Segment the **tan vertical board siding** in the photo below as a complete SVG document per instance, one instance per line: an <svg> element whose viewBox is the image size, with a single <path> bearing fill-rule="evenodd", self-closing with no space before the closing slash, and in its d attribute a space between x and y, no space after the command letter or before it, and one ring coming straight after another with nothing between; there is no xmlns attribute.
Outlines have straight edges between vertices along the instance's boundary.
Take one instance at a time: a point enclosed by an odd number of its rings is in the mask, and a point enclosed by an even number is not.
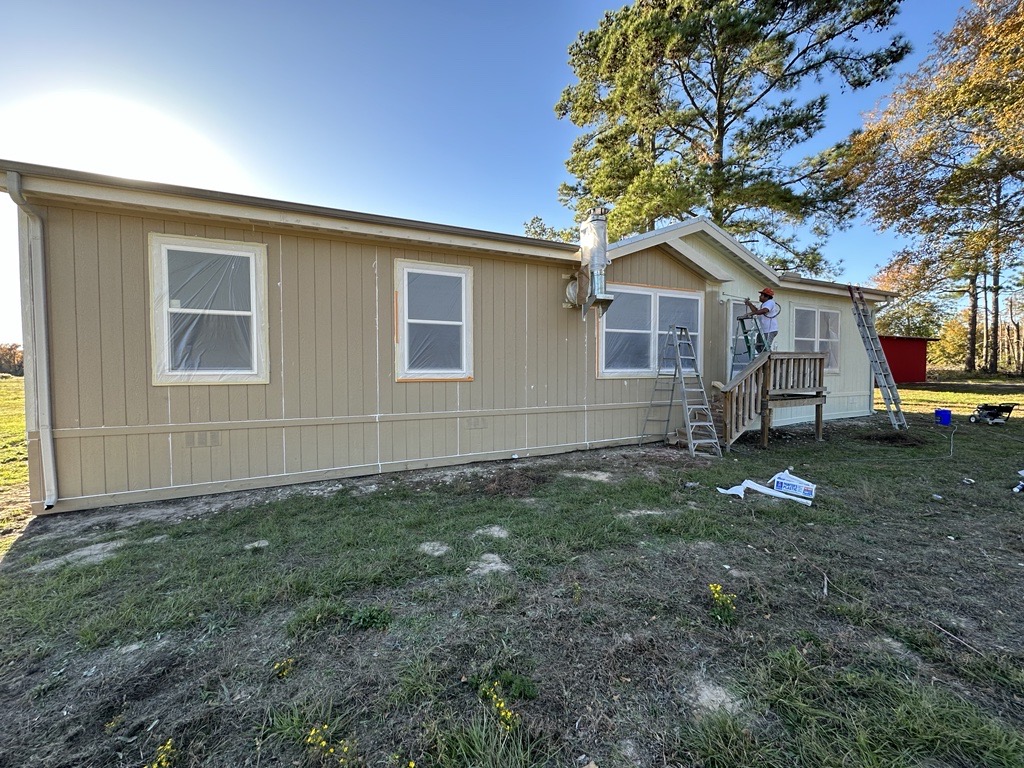
<svg viewBox="0 0 1024 768"><path fill-rule="evenodd" d="M316 400L315 414L320 420L334 416L333 373L334 341L332 331L332 305L335 292L332 277L333 270L330 242L319 238L314 243L313 263L315 316L314 321L314 335L309 341L315 351ZM307 469L326 469L335 466L333 431L329 425L317 426L315 431L316 449L314 461L303 461Z"/></svg>
<svg viewBox="0 0 1024 768"><path fill-rule="evenodd" d="M268 385L248 387L249 413L251 418L281 419L284 414L284 386L286 367L292 363L292 358L287 351L287 332L295 333L284 320L285 264L284 250L285 238L278 235L267 235L267 246L268 304L270 379ZM282 474L284 470L284 448L283 431L278 428L260 430L248 430L251 470L253 476Z"/></svg>
<svg viewBox="0 0 1024 768"><path fill-rule="evenodd" d="M78 427L80 423L79 412L79 375L77 350L79 330L76 319L75 265L73 215L71 211L63 208L49 208L47 216L47 246L48 260L47 269L49 324L51 331L51 383L53 402L53 426L57 429Z"/></svg>
<svg viewBox="0 0 1024 768"><path fill-rule="evenodd" d="M171 465L170 461L171 449L171 441L169 436L165 434L153 434L148 436L150 463L150 477L151 487L157 488L168 487L172 484L171 479Z"/></svg>
<svg viewBox="0 0 1024 768"><path fill-rule="evenodd" d="M414 418L404 415L393 419L386 419L381 422L381 462L386 463L417 461L422 462L433 457L457 456L458 434L458 419L454 414L450 417L440 416Z"/></svg>
<svg viewBox="0 0 1024 768"><path fill-rule="evenodd" d="M76 210L73 215L74 229L74 272L76 303L76 322L78 330L77 365L81 387L79 394L80 426L89 427L103 426L103 398L104 374L101 345L101 332L99 304L100 288L96 213Z"/></svg>
<svg viewBox="0 0 1024 768"><path fill-rule="evenodd" d="M120 217L101 213L97 218L98 266L100 334L100 359L103 376L102 399L102 422L104 426L122 426L126 425L125 354L123 291L123 261L121 250Z"/></svg>
<svg viewBox="0 0 1024 768"><path fill-rule="evenodd" d="M474 382L459 386L468 396L460 403L461 411L470 413L515 407L516 372L523 367L516 355L515 336L521 334L526 320L523 306L517 302L514 262L497 261L489 264L480 259L472 262L474 271ZM507 419L482 416L470 416L460 420L460 441L457 452L464 454L510 450L517 446L515 424Z"/></svg>
<svg viewBox="0 0 1024 768"><path fill-rule="evenodd" d="M393 358L391 339L392 313L390 265L377 261L377 249L372 246L346 244L345 297L345 335L351 350L345 361L346 398L341 411L347 414L375 414L379 412L377 380L380 375L385 382L393 379L393 372L388 372L387 367ZM382 368L378 371L378 355ZM377 295L379 281L381 296Z"/></svg>
<svg viewBox="0 0 1024 768"><path fill-rule="evenodd" d="M298 263L298 238L293 236L280 236L281 288L280 316L275 318L280 324L282 341L280 358L276 361L280 367L281 387L280 418L287 419L299 418L300 340L300 326L298 320L299 297L300 293ZM301 464L300 434L297 427L284 427L271 430L268 442L268 456L271 474L279 474L299 471ZM275 460L279 454L279 468Z"/></svg>
<svg viewBox="0 0 1024 768"><path fill-rule="evenodd" d="M249 455L250 449L249 430L245 429L231 430L227 437L229 445L229 476L232 480L248 477L253 471L252 462ZM231 421L243 424L249 419L248 410L248 385L232 385L227 387L228 409L228 417Z"/></svg>
<svg viewBox="0 0 1024 768"><path fill-rule="evenodd" d="M121 216L119 229L120 241L118 266L121 276L124 372L125 418L127 425L140 426L166 421L166 404L156 416L150 413L150 363L149 336L150 318L147 267L148 262L147 243L142 220L136 217ZM132 488L145 487L136 485L133 479ZM148 462L148 449L145 453Z"/></svg>
<svg viewBox="0 0 1024 768"><path fill-rule="evenodd" d="M103 450L104 492L109 493L126 491L130 489L129 476L129 466L128 445L126 436L111 436L102 439Z"/></svg>
<svg viewBox="0 0 1024 768"><path fill-rule="evenodd" d="M150 470L150 435L127 435L126 440L128 463L128 490L140 490L153 487L159 483L154 483Z"/></svg>
<svg viewBox="0 0 1024 768"><path fill-rule="evenodd" d="M308 238L299 238L295 255L298 293L294 297L295 307L286 307L286 313L291 322L297 322L299 331L297 352L299 360L298 375L299 379L295 384L298 394L298 409L293 415L303 418L316 417L316 282L315 265L313 261L313 241Z"/></svg>
<svg viewBox="0 0 1024 768"><path fill-rule="evenodd" d="M27 461L30 468L29 477L29 498L31 502L31 509L34 514L40 514L43 510L43 501L45 493L42 480L42 473L34 470L42 465L42 458L38 432L28 432L26 438Z"/></svg>
<svg viewBox="0 0 1024 768"><path fill-rule="evenodd" d="M83 495L81 449L81 439L76 437L61 437L54 440L55 462L58 474L58 492L61 497L77 497Z"/></svg>
<svg viewBox="0 0 1024 768"><path fill-rule="evenodd" d="M527 443L532 449L575 442L582 438L582 417L580 411L585 404L584 391L579 385L578 376L588 374L574 369L582 360L584 337L587 326L579 309L564 307L564 290L568 280L561 275L569 270L558 266L528 265L527 270L527 295L528 311L526 315L527 373L526 383L527 405L534 409L527 423Z"/></svg>
<svg viewBox="0 0 1024 768"><path fill-rule="evenodd" d="M303 418L316 417L318 380L317 373L316 320L317 310L316 304L315 243L311 238L301 236L298 241L297 258L298 282L298 306L296 311L299 327L299 381L298 385L299 397L298 415ZM316 427L303 425L299 430L299 444L300 456L298 466L299 470L315 467L317 463L317 442Z"/></svg>
<svg viewBox="0 0 1024 768"><path fill-rule="evenodd" d="M387 317L377 318L375 251L374 247L340 243L333 246L337 257L335 264L334 330L336 337L334 368L334 414L340 416L356 416L372 420L377 412L377 351L381 341L376 328L390 315L390 302L381 309ZM377 462L376 425L372 422L368 427L354 425L334 428L333 438L336 463L340 466L371 464ZM386 351L391 346L384 343L383 347Z"/></svg>
<svg viewBox="0 0 1024 768"><path fill-rule="evenodd" d="M531 304L528 286L528 265L521 263L517 263L513 265L515 298L513 308L518 307L522 316L508 319L521 322L523 331L518 330L508 334L508 344L512 363L509 380L510 394L516 409L524 409L527 404L527 351L530 333L537 334L539 330L530 314L535 310ZM522 447L528 446L528 417L524 414L515 419L515 432L514 445Z"/></svg>

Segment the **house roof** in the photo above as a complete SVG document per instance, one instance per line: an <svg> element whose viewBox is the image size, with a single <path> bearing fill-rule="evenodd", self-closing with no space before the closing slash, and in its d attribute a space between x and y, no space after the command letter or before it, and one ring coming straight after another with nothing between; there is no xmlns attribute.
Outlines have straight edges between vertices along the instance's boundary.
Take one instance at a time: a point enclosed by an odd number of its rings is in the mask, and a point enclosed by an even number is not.
<svg viewBox="0 0 1024 768"><path fill-rule="evenodd" d="M77 201L100 207L125 207L297 229L335 232L358 238L397 241L452 249L515 255L573 265L580 264L579 245L514 235L219 191L131 179L0 159L0 190L8 189L8 172L20 175L22 192L29 201L50 200ZM611 261L648 248L662 249L709 280L722 283L735 279L734 272L704 255L688 238L709 244L741 268L770 285L796 287L818 293L847 295L846 285L801 277L791 273L779 274L737 239L704 217L691 219L609 244L608 254ZM897 294L864 287L864 297L872 302L886 301Z"/></svg>
<svg viewBox="0 0 1024 768"><path fill-rule="evenodd" d="M514 235L319 206L154 182L143 181L0 159L0 189L7 191L7 172L21 175L22 192L29 201L48 200L70 200L101 206L126 206L143 209L285 227L337 232L356 237L402 241L437 247L518 255L579 265L578 245Z"/></svg>
<svg viewBox="0 0 1024 768"><path fill-rule="evenodd" d="M784 290L788 287L827 295L849 296L849 287L845 284L804 277L794 272L779 273L730 234L705 217L696 217L691 219L609 244L608 250L609 258L613 260L645 249L658 247L664 249L708 279L719 282L726 282L735 279L735 274L703 255L699 249L688 243L688 239L697 238L709 244L749 274L762 280L767 284ZM865 286L861 290L866 300L877 303L887 301L898 294Z"/></svg>
<svg viewBox="0 0 1024 768"><path fill-rule="evenodd" d="M781 275L781 289L784 290L788 286L799 289L815 291L821 293L848 297L850 292L850 284L840 283L805 277L793 272L786 272ZM866 300L877 303L886 302L896 297L898 293L872 287L855 286L858 287Z"/></svg>

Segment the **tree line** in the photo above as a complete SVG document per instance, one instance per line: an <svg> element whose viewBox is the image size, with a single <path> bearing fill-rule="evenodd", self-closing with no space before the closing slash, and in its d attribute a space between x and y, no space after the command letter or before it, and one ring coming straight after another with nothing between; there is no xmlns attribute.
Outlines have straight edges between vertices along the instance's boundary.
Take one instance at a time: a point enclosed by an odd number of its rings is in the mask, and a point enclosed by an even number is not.
<svg viewBox="0 0 1024 768"><path fill-rule="evenodd" d="M13 343L0 343L0 374L10 374L16 376L24 376L24 370L23 351L21 345Z"/></svg>
<svg viewBox="0 0 1024 768"><path fill-rule="evenodd" d="M820 0L782 3L771 0L639 0L605 15L596 29L581 33L568 52L576 82L565 88L555 113L582 129L565 164L574 179L560 186L560 198L581 220L592 206L610 204L609 237L614 240L701 215L731 232L775 268L834 278L839 268L825 257L826 237L865 213L878 228L898 231L912 244L883 267L873 282L899 295L879 318L879 330L909 329L918 336L952 335L963 324L962 364L969 370L1020 369L1021 249L1024 238L1024 10L1019 0L978 0L962 9L951 31L938 37L918 70L900 79L884 107L848 138L822 149L820 139L833 91L856 90L889 78L911 48L900 35L890 34L901 0ZM574 232L554 229L536 217L525 225L527 234L571 241Z"/></svg>

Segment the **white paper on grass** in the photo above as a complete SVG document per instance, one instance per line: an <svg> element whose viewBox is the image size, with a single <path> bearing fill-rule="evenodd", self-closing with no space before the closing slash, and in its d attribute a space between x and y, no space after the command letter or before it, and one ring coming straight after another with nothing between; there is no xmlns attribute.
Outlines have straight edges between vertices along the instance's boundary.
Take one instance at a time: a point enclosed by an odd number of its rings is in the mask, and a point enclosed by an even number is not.
<svg viewBox="0 0 1024 768"><path fill-rule="evenodd" d="M796 496L809 499L813 499L816 491L816 485L789 473L788 470L783 470L775 475L768 481L775 490Z"/></svg>
<svg viewBox="0 0 1024 768"><path fill-rule="evenodd" d="M745 490L750 489L766 495L793 501L810 507L812 503L810 499L793 496L757 483L750 480L745 480L740 485L734 486L728 489L718 488L718 492L729 495L734 495L744 499Z"/></svg>

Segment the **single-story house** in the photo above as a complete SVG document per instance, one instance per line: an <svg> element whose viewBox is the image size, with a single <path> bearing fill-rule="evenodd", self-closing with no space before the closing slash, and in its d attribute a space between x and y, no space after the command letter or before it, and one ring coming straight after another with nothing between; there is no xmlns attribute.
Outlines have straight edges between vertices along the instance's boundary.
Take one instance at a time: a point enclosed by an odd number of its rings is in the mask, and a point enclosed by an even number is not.
<svg viewBox="0 0 1024 768"><path fill-rule="evenodd" d="M771 285L782 310L776 348L821 361L827 398L824 418L861 416L872 413L872 377L845 286L775 272L731 236L705 219L696 219L607 246L604 290L609 298L584 313L585 300L567 292L585 270L577 245L0 160L0 187L18 203L31 499L35 514L632 443L641 441L666 327L685 324L694 338L704 381L728 383L733 373L733 330L744 299ZM811 420L816 409L805 405L776 411L775 425ZM890 294L866 289L868 302L884 301Z"/></svg>

